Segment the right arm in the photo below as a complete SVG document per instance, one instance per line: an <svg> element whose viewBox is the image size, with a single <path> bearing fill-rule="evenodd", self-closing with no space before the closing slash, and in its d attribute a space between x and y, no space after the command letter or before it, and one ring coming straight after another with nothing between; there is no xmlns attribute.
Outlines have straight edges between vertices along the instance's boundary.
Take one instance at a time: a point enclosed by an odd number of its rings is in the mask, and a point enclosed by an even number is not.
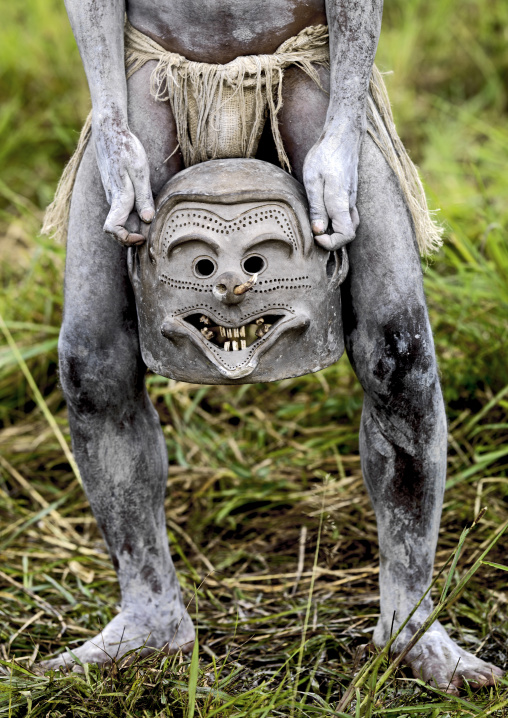
<svg viewBox="0 0 508 718"><path fill-rule="evenodd" d="M144 239L141 234L129 233L124 225L134 206L143 222L150 222L154 214L154 203L150 185L148 159L140 141L129 130L127 112L127 86L124 61L124 40L123 36L125 5L125 0L65 0L66 8L83 63L89 86L92 103L92 134L98 166L108 201L111 207L103 229L126 246L143 243Z"/></svg>

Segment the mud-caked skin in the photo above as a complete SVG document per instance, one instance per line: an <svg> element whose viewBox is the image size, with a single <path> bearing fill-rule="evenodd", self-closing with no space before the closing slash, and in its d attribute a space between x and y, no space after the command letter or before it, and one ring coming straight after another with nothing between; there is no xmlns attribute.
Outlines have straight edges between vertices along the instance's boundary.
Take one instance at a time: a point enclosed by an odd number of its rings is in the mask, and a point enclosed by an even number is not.
<svg viewBox="0 0 508 718"><path fill-rule="evenodd" d="M328 22L330 30L331 71L319 71L326 94L295 67L285 71L280 129L295 177L305 184L316 241L330 251L355 238L348 247L351 272L341 288L346 349L365 392L361 432L362 469L377 515L381 562L381 615L373 638L380 644L388 639L394 615L396 628L430 583L441 511L446 467L446 424L413 227L399 184L371 139L364 136L366 94L381 23L382 0L130 0L126 8L123 0L65 0L89 82L93 108L93 141L87 148L74 188L68 237L64 320L60 340L61 381L67 399L74 451L90 503L113 560L122 593L121 611L97 638L72 651L82 661L106 661L136 644L187 648L195 638L191 622L183 606L167 542L163 506L168 463L161 428L144 386L145 367L140 354L135 305L127 270L127 246L145 241L139 219L150 222L153 216L153 197L182 166L169 104L154 102L149 93L149 79L154 63L148 63L125 82L122 26L126 9L131 23L169 49L195 60L225 63L239 55L269 53L306 26ZM436 623L405 659L416 674L454 693L465 679L476 685L491 684L501 671L459 648ZM400 649L431 609L429 600L415 617L398 644ZM270 151L261 143L257 156L267 159ZM50 665L61 665L70 659L65 654ZM134 207L138 222L126 221Z"/></svg>

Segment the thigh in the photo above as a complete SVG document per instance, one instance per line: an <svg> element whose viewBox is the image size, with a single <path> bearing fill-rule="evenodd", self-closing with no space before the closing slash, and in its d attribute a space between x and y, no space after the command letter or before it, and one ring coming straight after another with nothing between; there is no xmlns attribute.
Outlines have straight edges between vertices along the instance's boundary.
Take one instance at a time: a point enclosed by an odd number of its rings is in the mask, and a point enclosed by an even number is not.
<svg viewBox="0 0 508 718"><path fill-rule="evenodd" d="M415 363L431 369L433 362L433 348L423 289L422 273L412 219L403 195L399 182L368 132L363 142L359 162L359 180L357 202L360 221L355 240L348 246L350 273L342 288L344 330L347 350L356 372L365 389L373 395L384 395L394 374L399 377L417 376L418 372L411 371ZM328 105L329 72L323 68L319 69L324 91L299 69L291 68L285 77L284 104L281 114L281 132L295 176L301 181L304 157L322 133Z"/></svg>
<svg viewBox="0 0 508 718"><path fill-rule="evenodd" d="M115 338L120 338L136 325L134 304L128 277L126 260L127 250L102 231L109 209L96 162L93 144L89 142L78 172L73 192L68 233L65 284L64 332L67 338L80 344L93 345L103 348L113 345ZM176 129L169 103L157 102L149 95L150 75L154 62L149 62L128 81L128 111L130 128L142 142L148 157L153 193L157 194L166 181L182 167L179 152L168 159L177 146Z"/></svg>

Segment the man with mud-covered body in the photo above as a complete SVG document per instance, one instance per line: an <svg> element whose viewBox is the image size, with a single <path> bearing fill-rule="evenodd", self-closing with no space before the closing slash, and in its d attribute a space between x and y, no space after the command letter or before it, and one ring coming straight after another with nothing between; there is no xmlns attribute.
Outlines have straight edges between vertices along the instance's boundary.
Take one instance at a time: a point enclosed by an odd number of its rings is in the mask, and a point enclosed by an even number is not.
<svg viewBox="0 0 508 718"><path fill-rule="evenodd" d="M144 242L139 226L152 220L154 213L153 195L183 166L170 104L154 100L150 93L150 75L155 63L147 63L126 81L124 61L124 12L133 26L169 51L201 63L226 64L239 56L269 54L306 27L328 24L330 33L330 69L318 68L324 91L296 66L286 69L282 88L284 104L278 116L280 131L294 175L306 185L315 241L328 250L349 243L350 275L343 287L343 316L347 352L365 392L360 439L363 472L377 515L380 547L381 616L373 638L382 645L425 591L431 578L443 496L446 462L446 422L423 291L413 224L397 180L369 135L365 134L367 91L381 25L382 0L131 0L65 0L90 87L93 111L92 136L77 175L70 214L65 285L65 315L60 341L61 379L68 405L74 449L87 494L117 571L122 595L121 611L98 636L72 652L83 662L103 662L141 645L187 649L194 642L194 629L183 605L167 542L163 504L167 472L167 456L158 418L147 396L137 334L136 312L127 274L126 247ZM458 647L437 622L405 659L417 674L454 693L465 678L476 684L489 684L500 671ZM396 645L399 651L431 610L430 599L426 599ZM45 664L56 666L73 659L67 653ZM137 211L137 228L128 216Z"/></svg>

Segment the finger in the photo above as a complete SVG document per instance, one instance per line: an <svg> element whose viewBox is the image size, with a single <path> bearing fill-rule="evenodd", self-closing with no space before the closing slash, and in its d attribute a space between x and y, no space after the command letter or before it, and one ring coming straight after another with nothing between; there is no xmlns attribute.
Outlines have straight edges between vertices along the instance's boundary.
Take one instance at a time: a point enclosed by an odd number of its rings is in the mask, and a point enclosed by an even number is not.
<svg viewBox="0 0 508 718"><path fill-rule="evenodd" d="M343 235L344 241L340 244L344 244L351 241L355 235L355 230L350 212L350 198L349 193L343 190L336 191L336 187L335 183L326 183L324 197L327 212L330 218L333 231L333 234ZM337 244L338 238L335 242Z"/></svg>
<svg viewBox="0 0 508 718"><path fill-rule="evenodd" d="M148 164L147 160L143 165L139 167L137 171L132 171L130 174L131 180L133 184L135 196L135 204L138 214L142 220L147 223L151 222L155 213L154 203L150 183Z"/></svg>
<svg viewBox="0 0 508 718"><path fill-rule="evenodd" d="M114 224L114 222L109 222L109 216L104 227L104 231L125 247L144 244L146 238L138 232L130 232L126 227L121 224Z"/></svg>
<svg viewBox="0 0 508 718"><path fill-rule="evenodd" d="M144 236L136 233L129 233L127 239L123 242L124 246L139 246L145 243L146 240Z"/></svg>
<svg viewBox="0 0 508 718"><path fill-rule="evenodd" d="M109 230L103 230L122 245L127 247L131 246L135 246L143 244L146 240L141 234L135 233L129 233L125 228L121 226L117 226Z"/></svg>
<svg viewBox="0 0 508 718"><path fill-rule="evenodd" d="M317 245L321 246L324 249L328 251L333 251L332 244L332 240L330 234L322 234L320 235L314 235L314 239Z"/></svg>
<svg viewBox="0 0 508 718"><path fill-rule="evenodd" d="M341 234L335 233L330 234L325 234L314 237L315 242L324 249L331 252L337 250L346 245L354 239L354 233L352 237L347 237Z"/></svg>
<svg viewBox="0 0 508 718"><path fill-rule="evenodd" d="M338 234L343 236L346 243L355 238L355 230L349 210L337 212L332 218L332 226L334 234Z"/></svg>
<svg viewBox="0 0 508 718"><path fill-rule="evenodd" d="M134 189L130 178L127 176L123 178L122 186L114 191L110 209L104 225L104 231L112 235L117 239L122 242L126 239L129 233L125 225L134 205Z"/></svg>
<svg viewBox="0 0 508 718"><path fill-rule="evenodd" d="M445 693L456 696L460 695L459 687L462 687L462 681L460 686L447 682L437 683L437 688L441 690Z"/></svg>
<svg viewBox="0 0 508 718"><path fill-rule="evenodd" d="M325 207L323 193L323 184L322 179L318 178L309 181L305 183L306 192L309 204L309 212L312 230L314 235L320 235L327 231L329 220L328 214Z"/></svg>

